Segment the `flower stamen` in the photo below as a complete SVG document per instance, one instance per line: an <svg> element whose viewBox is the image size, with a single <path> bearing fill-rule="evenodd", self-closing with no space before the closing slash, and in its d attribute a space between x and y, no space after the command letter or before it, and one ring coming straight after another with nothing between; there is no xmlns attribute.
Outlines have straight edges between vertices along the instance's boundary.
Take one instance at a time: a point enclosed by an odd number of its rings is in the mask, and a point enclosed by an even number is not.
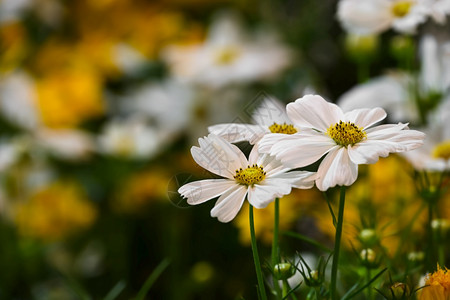
<svg viewBox="0 0 450 300"><path fill-rule="evenodd" d="M234 47L225 47L218 50L215 57L215 62L220 65L228 65L234 62L239 56L239 50Z"/></svg>
<svg viewBox="0 0 450 300"><path fill-rule="evenodd" d="M234 179L240 184L249 186L253 186L255 184L259 183L265 179L266 173L263 169L263 167L256 164L251 165L253 166L247 166L247 168L243 169L241 168L235 171Z"/></svg>
<svg viewBox="0 0 450 300"><path fill-rule="evenodd" d="M433 149L432 156L435 158L440 158L446 160L450 159L450 139L439 144Z"/></svg>
<svg viewBox="0 0 450 300"><path fill-rule="evenodd" d="M399 1L392 5L392 12L395 17L401 18L405 16L409 13L410 10L412 5L413 5L413 1Z"/></svg>
<svg viewBox="0 0 450 300"><path fill-rule="evenodd" d="M284 124L273 123L270 127L269 125L269 130L273 133L292 134L297 133L297 129L291 124L282 123Z"/></svg>
<svg viewBox="0 0 450 300"><path fill-rule="evenodd" d="M361 141L366 138L366 133L363 128L358 126L351 122L344 122L341 120L340 122L330 126L327 130L327 135L329 135L337 144L345 147L349 145L353 145Z"/></svg>

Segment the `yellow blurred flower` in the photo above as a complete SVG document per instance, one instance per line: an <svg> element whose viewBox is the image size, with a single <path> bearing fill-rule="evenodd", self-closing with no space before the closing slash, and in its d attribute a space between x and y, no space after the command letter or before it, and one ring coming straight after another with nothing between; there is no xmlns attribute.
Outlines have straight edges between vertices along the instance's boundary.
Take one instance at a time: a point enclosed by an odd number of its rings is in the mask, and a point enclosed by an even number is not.
<svg viewBox="0 0 450 300"><path fill-rule="evenodd" d="M423 289L419 290L419 295L418 300L450 300L450 271L446 268L442 269L438 266L437 270L433 273L427 275L425 281L426 286Z"/></svg>
<svg viewBox="0 0 450 300"><path fill-rule="evenodd" d="M76 26L79 32L80 36L84 37L94 35L103 37L121 43L127 44L149 59L156 59L160 48L170 43L185 41L188 42L192 40L197 41L202 38L203 34L202 28L194 23L187 20L182 12L175 11L162 5L148 2L143 2L138 5L134 2L119 0L103 0L98 2L96 1L75 1L71 10L77 21ZM90 46L95 47L95 43Z"/></svg>
<svg viewBox="0 0 450 300"><path fill-rule="evenodd" d="M168 175L161 171L150 170L148 171L144 171L133 175L128 179L125 182L119 189L117 196L113 201L112 205L115 210L119 212L130 213L139 213L144 208L157 199L164 199L167 195L167 188L169 180Z"/></svg>
<svg viewBox="0 0 450 300"><path fill-rule="evenodd" d="M25 202L18 204L16 208L15 220L17 224L19 232L23 235L49 241L61 239L70 234L90 226L95 220L97 213L95 208L77 184L64 182L56 182L37 191Z"/></svg>
<svg viewBox="0 0 450 300"><path fill-rule="evenodd" d="M305 214L309 207L315 205L315 202L320 201L321 195L316 189L302 190L293 189L292 193L280 199L279 224L279 231L289 230L300 217ZM273 202L263 209L254 209L254 221L256 237L260 239L263 243L270 244L272 243L274 219L274 212L275 206ZM246 201L233 223L239 229L239 239L242 244L250 244L250 235L248 211L249 207Z"/></svg>
<svg viewBox="0 0 450 300"><path fill-rule="evenodd" d="M76 70L63 70L59 72L52 73L43 78L37 80L36 85L38 93L38 104L43 123L49 127L73 127L90 118L101 115L104 111L104 106L102 96L102 79L96 74L87 70L80 69Z"/></svg>

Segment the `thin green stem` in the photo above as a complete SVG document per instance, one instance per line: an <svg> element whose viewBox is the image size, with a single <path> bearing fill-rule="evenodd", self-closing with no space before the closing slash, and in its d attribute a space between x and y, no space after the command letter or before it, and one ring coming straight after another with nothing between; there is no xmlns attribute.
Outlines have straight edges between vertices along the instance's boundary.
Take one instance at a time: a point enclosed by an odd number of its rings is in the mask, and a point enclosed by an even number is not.
<svg viewBox="0 0 450 300"><path fill-rule="evenodd" d="M249 204L249 221L250 225L251 241L253 255L256 272L258 285L260 296L262 300L267 300L267 297L264 285L263 277L261 267L258 251L257 246L254 225L253 206Z"/></svg>
<svg viewBox="0 0 450 300"><path fill-rule="evenodd" d="M279 244L278 246L279 238L279 200L277 197L275 200L274 206L275 204L274 211L274 224L273 233L272 250L271 255L272 265L273 269L279 262ZM280 288L278 282L277 278L273 275L273 283L274 289L277 299L282 299L282 296Z"/></svg>
<svg viewBox="0 0 450 300"><path fill-rule="evenodd" d="M371 271L369 267L366 267L366 271L367 281L369 285L368 286L366 292L367 290L367 298L368 300L372 300L373 299L373 295L370 282L371 280Z"/></svg>
<svg viewBox="0 0 450 300"><path fill-rule="evenodd" d="M339 208L337 222L335 238L335 242L333 255L331 279L331 286L330 291L331 295L331 299L334 300L338 299L336 291L337 276L339 257L340 251L340 247L342 232L343 219L344 215L345 197L345 186L341 186L340 191L340 195Z"/></svg>
<svg viewBox="0 0 450 300"><path fill-rule="evenodd" d="M362 61L357 64L357 70L358 82L361 83L362 83L368 80L370 76L369 63L368 61Z"/></svg>

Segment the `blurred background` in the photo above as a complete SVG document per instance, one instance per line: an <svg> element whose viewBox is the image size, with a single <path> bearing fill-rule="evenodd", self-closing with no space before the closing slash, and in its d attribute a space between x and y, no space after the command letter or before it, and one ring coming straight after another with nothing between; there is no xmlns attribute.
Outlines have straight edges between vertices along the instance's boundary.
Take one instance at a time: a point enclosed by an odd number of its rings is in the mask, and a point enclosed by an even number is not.
<svg viewBox="0 0 450 300"><path fill-rule="evenodd" d="M406 72L420 79L423 63L419 45L424 35L433 34L438 43L447 41L450 27L429 22L421 25L417 34L406 36L390 32L360 39L346 34L336 17L337 1L329 0L276 1L196 0L0 0L0 270L0 299L109 299L117 291L117 299L133 299L161 261L167 266L151 287L147 299L256 299L256 279L250 250L246 206L231 224L223 224L209 216L213 201L192 208L178 196L177 189L184 183L212 176L195 164L188 149L207 133L207 126L227 122L248 123L257 104L268 98L288 103L308 93L318 93L334 103L359 83L368 82L374 78L400 78ZM405 265L405 254L416 251L423 240L425 213L415 187L412 166L403 158L394 156L369 167L360 167L360 180L349 190L346 223L346 244L357 244L359 231L372 227L400 269ZM281 201L281 229L301 233L332 248L334 232L326 203L318 190L294 191ZM412 127L426 126L432 113L449 109L435 109L448 98L448 85L440 90L420 94L421 107L383 101L397 92L375 87L369 105L382 105L394 117L388 121L410 122ZM274 207L256 212L256 226L263 261L269 257ZM314 261L323 251L305 241L282 236L283 256L294 259L296 252L305 253ZM450 216L447 193L441 209L443 219ZM443 53L441 66L450 61L450 49ZM406 228L417 238L396 234Z"/></svg>

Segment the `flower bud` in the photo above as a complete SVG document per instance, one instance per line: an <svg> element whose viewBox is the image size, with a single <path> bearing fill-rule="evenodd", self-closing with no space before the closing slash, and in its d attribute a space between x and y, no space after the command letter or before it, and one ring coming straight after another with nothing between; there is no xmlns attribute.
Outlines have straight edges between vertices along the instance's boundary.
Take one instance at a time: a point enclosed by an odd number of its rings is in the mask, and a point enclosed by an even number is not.
<svg viewBox="0 0 450 300"><path fill-rule="evenodd" d="M403 299L404 297L409 295L410 291L409 292L409 288L406 284L399 282L395 282L390 288L391 291L395 298L393 299Z"/></svg>
<svg viewBox="0 0 450 300"><path fill-rule="evenodd" d="M281 280L285 280L291 277L295 274L295 267L289 263L281 263L274 266L274 275L276 279Z"/></svg>
<svg viewBox="0 0 450 300"><path fill-rule="evenodd" d="M378 240L378 237L374 229L370 228L364 228L366 229L362 229L359 234L359 239L364 245L368 246L372 246L376 244Z"/></svg>
<svg viewBox="0 0 450 300"><path fill-rule="evenodd" d="M355 61L364 61L372 59L375 55L378 48L379 41L377 35L362 35L350 34L346 36L345 47L348 53L350 58Z"/></svg>
<svg viewBox="0 0 450 300"><path fill-rule="evenodd" d="M423 252L419 251L420 252L410 252L408 255L408 260L412 261L413 262L419 262L424 260L425 254Z"/></svg>
<svg viewBox="0 0 450 300"><path fill-rule="evenodd" d="M369 248L365 249L363 249L360 253L360 257L362 261L362 264L369 268L373 268L376 267L377 263L376 256L376 252Z"/></svg>
<svg viewBox="0 0 450 300"><path fill-rule="evenodd" d="M448 220L444 219L435 219L431 221L431 226L434 231L442 233L446 233L450 228L450 223Z"/></svg>

